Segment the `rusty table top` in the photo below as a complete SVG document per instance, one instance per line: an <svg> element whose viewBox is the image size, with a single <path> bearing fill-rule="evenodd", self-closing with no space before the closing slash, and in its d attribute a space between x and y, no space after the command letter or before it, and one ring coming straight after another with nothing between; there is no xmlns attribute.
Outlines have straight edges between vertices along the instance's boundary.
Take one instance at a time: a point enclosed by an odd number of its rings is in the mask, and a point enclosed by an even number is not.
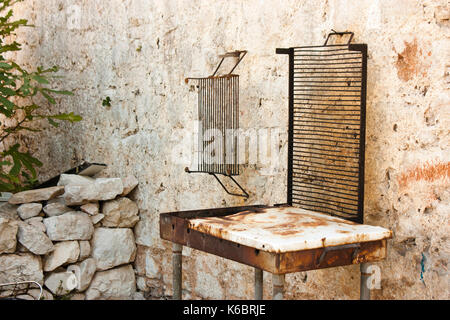
<svg viewBox="0 0 450 320"><path fill-rule="evenodd" d="M265 251L278 253L312 249L356 243L381 240L391 238L393 233L389 230L381 227L354 223L340 218L293 207L269 207L260 209L256 211L244 211L225 216L198 218L190 219L188 224L189 228L220 238Z"/></svg>

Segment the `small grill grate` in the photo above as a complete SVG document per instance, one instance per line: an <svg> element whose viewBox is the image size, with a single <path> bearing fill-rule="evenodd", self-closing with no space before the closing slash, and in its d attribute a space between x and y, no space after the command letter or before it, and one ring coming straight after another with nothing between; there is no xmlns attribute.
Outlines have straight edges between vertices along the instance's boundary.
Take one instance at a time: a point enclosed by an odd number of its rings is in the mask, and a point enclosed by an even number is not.
<svg viewBox="0 0 450 320"><path fill-rule="evenodd" d="M310 210L334 215L361 223L363 219L364 173L365 113L367 62L367 46L363 44L350 44L353 34L349 32L334 32L329 34L323 46L315 46L295 47L287 49L277 49L277 53L289 54L290 59L289 86L289 132L288 173L288 204ZM330 36L351 35L347 44L328 44Z"/></svg>
<svg viewBox="0 0 450 320"><path fill-rule="evenodd" d="M198 154L198 171L202 172L231 175L239 175L238 156L238 140L236 134L239 128L238 114L239 110L239 75L226 75L207 78L197 79L198 95L199 133L200 131L199 140L200 151ZM214 146L214 150L209 150L209 146ZM217 137L218 139L216 144L212 144Z"/></svg>
<svg viewBox="0 0 450 320"><path fill-rule="evenodd" d="M248 197L248 195L232 176L239 175L238 143L239 117L239 75L231 74L245 55L247 51L233 51L220 56L221 60L213 74L209 77L197 78L187 78L186 83L190 80L196 81L196 86L198 90L198 108L199 132L198 143L199 147L198 158L198 167L196 171L185 169L190 173L208 173L214 176L227 193L232 195ZM218 76L216 74L226 57L236 57L238 59L234 66L228 74ZM216 175L223 175L229 177L243 193L239 194L230 192Z"/></svg>

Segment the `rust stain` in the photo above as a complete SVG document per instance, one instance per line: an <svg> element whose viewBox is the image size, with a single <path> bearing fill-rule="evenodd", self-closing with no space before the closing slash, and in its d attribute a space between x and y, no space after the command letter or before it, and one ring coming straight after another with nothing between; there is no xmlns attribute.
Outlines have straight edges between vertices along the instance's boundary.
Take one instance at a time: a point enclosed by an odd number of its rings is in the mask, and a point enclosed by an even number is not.
<svg viewBox="0 0 450 320"><path fill-rule="evenodd" d="M396 63L397 73L399 78L405 82L410 80L422 70L421 63L419 59L419 56L422 52L418 47L416 38L412 43L405 42L405 48L402 52L398 54Z"/></svg>
<svg viewBox="0 0 450 320"><path fill-rule="evenodd" d="M312 227L328 225L329 224L324 221L319 219L316 219L316 221L312 221L304 222L300 223L301 226L308 227Z"/></svg>
<svg viewBox="0 0 450 320"><path fill-rule="evenodd" d="M278 224L278 225L266 227L266 229L271 230L281 229L286 228L294 228L295 226L294 224L287 222L289 223Z"/></svg>
<svg viewBox="0 0 450 320"><path fill-rule="evenodd" d="M428 182L432 182L439 179L446 179L450 178L450 162L443 163L439 161L440 162L431 162L427 161L426 163L417 166L401 174L398 180L400 186L403 187L407 186L410 182L415 181L424 180Z"/></svg>
<svg viewBox="0 0 450 320"><path fill-rule="evenodd" d="M288 236L295 235L301 233L303 232L300 230L291 231L293 230L288 230L282 231L276 230L272 232L274 233L273 234L284 236Z"/></svg>
<svg viewBox="0 0 450 320"><path fill-rule="evenodd" d="M290 236L298 234L303 233L303 230L299 230L297 226L292 222L287 222L289 223L285 223L273 226L266 227L265 229L271 231L271 233L282 236Z"/></svg>

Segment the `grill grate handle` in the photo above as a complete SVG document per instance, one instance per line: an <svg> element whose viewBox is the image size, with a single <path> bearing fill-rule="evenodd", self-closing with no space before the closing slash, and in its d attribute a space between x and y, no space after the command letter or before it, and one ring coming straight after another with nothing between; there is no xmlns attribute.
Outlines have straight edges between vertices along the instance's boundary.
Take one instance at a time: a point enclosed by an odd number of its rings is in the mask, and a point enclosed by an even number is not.
<svg viewBox="0 0 450 320"><path fill-rule="evenodd" d="M240 58L238 60L228 74L228 75L232 74L232 73L247 53L247 51L245 50L235 50L237 51L229 52L218 56L222 59L221 60L217 67L212 75L214 77L222 64L225 58L230 57L236 57Z"/></svg>
<svg viewBox="0 0 450 320"><path fill-rule="evenodd" d="M350 44L353 38L354 34L355 33L347 31L341 32L339 32L332 29L332 32L328 34L328 35L325 41L324 46L327 46L328 41L330 37L335 36L350 35L349 39L348 40L347 44Z"/></svg>

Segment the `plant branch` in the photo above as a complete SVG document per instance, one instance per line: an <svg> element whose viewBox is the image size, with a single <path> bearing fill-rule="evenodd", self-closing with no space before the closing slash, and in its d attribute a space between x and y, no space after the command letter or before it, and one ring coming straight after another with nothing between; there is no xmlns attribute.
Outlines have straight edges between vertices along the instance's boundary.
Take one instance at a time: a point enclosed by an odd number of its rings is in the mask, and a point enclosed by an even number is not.
<svg viewBox="0 0 450 320"><path fill-rule="evenodd" d="M8 128L8 132L6 132L6 134L1 137L0 138L0 143L4 141L9 135L17 130L23 123L27 122L27 119L25 118L20 121L13 127L12 128Z"/></svg>

